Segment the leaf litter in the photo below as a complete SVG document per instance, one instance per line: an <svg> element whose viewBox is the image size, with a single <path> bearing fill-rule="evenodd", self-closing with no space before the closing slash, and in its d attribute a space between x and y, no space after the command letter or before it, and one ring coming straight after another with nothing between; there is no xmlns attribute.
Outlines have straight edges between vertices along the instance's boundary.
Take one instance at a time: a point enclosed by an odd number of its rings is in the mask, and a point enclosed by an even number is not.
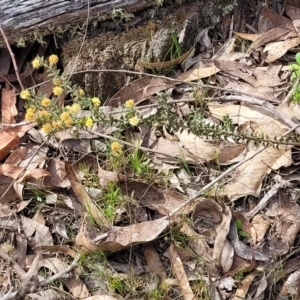
<svg viewBox="0 0 300 300"><path fill-rule="evenodd" d="M49 139L37 128L35 123L15 122L22 113L17 104L16 89L2 88L2 128L0 134L0 220L1 300L27 296L33 299L225 299L279 299L299 297L299 217L298 138L294 134L300 134L295 118L299 118L298 105L287 98L292 85L286 61L291 61L291 53L299 44L299 4L288 3L285 8L286 17L266 8L261 12L256 33L235 32L235 37L229 40L208 58L204 55L194 56L184 71L173 76L147 75L128 84L105 103L100 110L120 121L127 115L123 107L129 99L133 99L140 118L146 121L157 120L126 129L118 147L127 153L119 160L110 153L109 144L116 139L117 126L108 123L85 130L78 130L75 137L73 130L57 133ZM199 41L209 50L216 46L210 38L211 26L198 34ZM50 97L52 84L40 85L40 91ZM246 41L252 41L246 52L239 51L239 44ZM200 109L204 112L201 116L195 112ZM40 78L46 82L45 71ZM163 116L161 107L167 107Z"/></svg>

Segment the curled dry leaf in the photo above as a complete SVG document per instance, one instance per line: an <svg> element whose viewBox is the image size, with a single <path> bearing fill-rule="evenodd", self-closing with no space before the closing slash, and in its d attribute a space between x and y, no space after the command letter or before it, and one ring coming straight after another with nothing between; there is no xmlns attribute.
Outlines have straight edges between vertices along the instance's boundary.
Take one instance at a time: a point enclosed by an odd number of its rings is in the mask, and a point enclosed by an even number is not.
<svg viewBox="0 0 300 300"><path fill-rule="evenodd" d="M30 123L31 124L17 126L15 127L11 127L0 132L0 159L2 160L7 154L8 153L19 145L19 139L29 130L35 126L35 124L34 123Z"/></svg>
<svg viewBox="0 0 300 300"><path fill-rule="evenodd" d="M241 282L239 286L236 291L234 296L233 299L234 300L246 299L246 296L250 287L250 286L255 278L259 272L257 271L253 271L253 272L247 275Z"/></svg>
<svg viewBox="0 0 300 300"><path fill-rule="evenodd" d="M189 284L189 282L182 264L181 260L178 255L175 248L174 244L171 244L169 250L170 259L172 267L172 269L175 275L178 284L182 293L183 298L186 300L191 300L195 299L195 296Z"/></svg>
<svg viewBox="0 0 300 300"><path fill-rule="evenodd" d="M155 248L151 242L144 245L144 253L147 264L147 266L152 274L156 274L163 280L167 278L167 275L165 271L159 256Z"/></svg>
<svg viewBox="0 0 300 300"><path fill-rule="evenodd" d="M211 249L206 241L205 237L197 233L190 227L185 223L183 223L180 229L180 231L190 238L189 241L189 247L198 255L206 261L210 263L211 261L212 263L212 249Z"/></svg>
<svg viewBox="0 0 300 300"><path fill-rule="evenodd" d="M166 219L163 218L152 221L144 222L124 227L115 227L110 231L102 235L101 238L100 243L97 244L92 240L84 235L84 221L79 232L76 238L76 246L82 246L88 252L111 251L115 251L127 248L135 244L149 242L155 239L170 223L170 221Z"/></svg>
<svg viewBox="0 0 300 300"><path fill-rule="evenodd" d="M239 240L236 224L232 221L231 220L230 226L230 230L228 234L228 239L235 251L236 255L237 255L247 260L251 260L254 258L255 260L264 261L268 261L269 257L263 253L256 250L252 248L247 246Z"/></svg>

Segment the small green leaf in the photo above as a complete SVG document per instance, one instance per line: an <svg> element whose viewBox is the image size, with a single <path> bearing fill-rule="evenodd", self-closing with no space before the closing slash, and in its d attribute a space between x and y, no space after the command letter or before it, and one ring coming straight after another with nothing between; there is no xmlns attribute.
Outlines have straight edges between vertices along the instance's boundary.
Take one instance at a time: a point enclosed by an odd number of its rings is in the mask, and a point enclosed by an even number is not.
<svg viewBox="0 0 300 300"><path fill-rule="evenodd" d="M248 233L244 231L240 230L239 233L240 236L243 237L249 237Z"/></svg>
<svg viewBox="0 0 300 300"><path fill-rule="evenodd" d="M292 71L296 71L300 69L300 65L298 64L291 64L288 66Z"/></svg>
<svg viewBox="0 0 300 300"><path fill-rule="evenodd" d="M239 232L240 228L241 230L242 225L242 221L239 219L238 218L235 222L235 223Z"/></svg>
<svg viewBox="0 0 300 300"><path fill-rule="evenodd" d="M300 52L296 54L295 56L296 62L297 60L298 65L300 65Z"/></svg>

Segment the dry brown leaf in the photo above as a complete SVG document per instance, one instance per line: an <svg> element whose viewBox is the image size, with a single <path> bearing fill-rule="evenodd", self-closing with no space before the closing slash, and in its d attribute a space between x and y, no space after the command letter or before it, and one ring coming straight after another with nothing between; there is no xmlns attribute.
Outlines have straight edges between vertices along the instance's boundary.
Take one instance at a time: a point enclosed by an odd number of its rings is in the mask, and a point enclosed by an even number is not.
<svg viewBox="0 0 300 300"><path fill-rule="evenodd" d="M256 250L251 247L247 246L242 242L240 241L237 230L236 224L232 221L230 225L230 230L227 237L234 249L236 254L237 255L242 258L247 260L251 260L268 261L269 257L263 253Z"/></svg>
<svg viewBox="0 0 300 300"><path fill-rule="evenodd" d="M240 229L245 232L248 233L249 237L251 237L251 244L254 245L256 244L257 240L257 234L255 229L253 225L245 217L242 213L238 211L234 211L233 214L233 220L235 221L240 220L242 225Z"/></svg>
<svg viewBox="0 0 300 300"><path fill-rule="evenodd" d="M16 93L15 89L8 90L4 88L1 93L2 113L2 123L7 124L14 124L16 123L14 118L18 113L16 106Z"/></svg>
<svg viewBox="0 0 300 300"><path fill-rule="evenodd" d="M300 8L295 6L289 5L286 4L285 11L286 14L291 18L294 28L296 31L298 35L299 38L300 36L300 17L299 19L300 12Z"/></svg>
<svg viewBox="0 0 300 300"><path fill-rule="evenodd" d="M69 278L64 278L63 280L63 284L68 288L70 292L75 298L80 299L89 295L89 292L87 288L83 282L75 272L73 272L73 275Z"/></svg>
<svg viewBox="0 0 300 300"><path fill-rule="evenodd" d="M299 287L300 273L300 269L299 269L290 275L288 277L284 283L279 294L277 299L286 299L291 298L298 297L299 293Z"/></svg>
<svg viewBox="0 0 300 300"><path fill-rule="evenodd" d="M174 88L174 84L170 79L169 81L165 79L159 78L155 78L146 76L131 82L123 88L108 100L108 103L110 106L117 107L124 104L128 99L134 99L136 102L142 99L159 92L170 88Z"/></svg>
<svg viewBox="0 0 300 300"><path fill-rule="evenodd" d="M197 63L190 69L184 73L177 76L175 77L183 81L191 81L198 80L198 79L210 77L220 71L212 62L210 66L203 67L201 66Z"/></svg>
<svg viewBox="0 0 300 300"><path fill-rule="evenodd" d="M205 237L200 235L199 234L195 232L195 230L190 227L185 223L183 223L180 229L180 231L190 238L189 241L189 247L198 255L205 260L210 263L212 260L212 250L207 243Z"/></svg>
<svg viewBox="0 0 300 300"><path fill-rule="evenodd" d="M258 67L253 68L252 66L248 66L246 63L242 63L233 61L229 61L216 59L215 62L216 66L227 73L238 77L242 79L256 88L260 86L274 87L282 85L282 81L278 75L278 74L282 67L280 64L270 64L266 70Z"/></svg>
<svg viewBox="0 0 300 300"><path fill-rule="evenodd" d="M265 32L273 28L282 28L286 29L293 30L293 28L291 20L284 16L273 11L266 7L265 7L261 13L259 18L258 27L259 32Z"/></svg>
<svg viewBox="0 0 300 300"><path fill-rule="evenodd" d="M21 219L22 227L27 238L30 238L31 241L30 246L33 248L43 246L49 246L53 245L53 239L48 227L40 223L21 215Z"/></svg>
<svg viewBox="0 0 300 300"><path fill-rule="evenodd" d="M269 249L273 255L281 255L285 254L290 250L300 229L300 210L299 205L289 200L283 193L280 189L279 194L279 200L272 202L269 209L266 211L266 215L269 217L275 218L276 220L274 228L272 231L272 237L269 238Z"/></svg>
<svg viewBox="0 0 300 300"><path fill-rule="evenodd" d="M282 57L286 52L292 48L297 47L300 42L299 36L295 38L293 38L282 41L270 43L264 48L263 53L265 54L263 59L268 63L273 62Z"/></svg>
<svg viewBox="0 0 300 300"><path fill-rule="evenodd" d="M163 280L167 278L167 275L162 264L159 256L155 248L151 242L144 245L144 254L147 264L147 266L152 274L153 275L157 275Z"/></svg>
<svg viewBox="0 0 300 300"><path fill-rule="evenodd" d="M5 130L0 131L0 159L3 159L8 153L19 145L19 138L21 138L27 131L35 126L35 125L36 124L32 123L27 125L22 125L8 128Z"/></svg>
<svg viewBox="0 0 300 300"><path fill-rule="evenodd" d="M223 249L222 250L220 258L220 265L224 273L228 272L231 268L233 263L234 255L234 250L228 240L225 240Z"/></svg>
<svg viewBox="0 0 300 300"><path fill-rule="evenodd" d="M276 170L283 166L287 167L292 164L291 155L291 148L281 147L278 149L271 147L267 148L255 156L250 160L246 162L240 166L232 172L230 181L225 187L224 192L232 202L233 201L241 197L248 195L252 195L258 197L260 194L262 183L263 178L273 170ZM247 153L246 158L252 155L251 151Z"/></svg>
<svg viewBox="0 0 300 300"><path fill-rule="evenodd" d="M61 278L61 279L65 285L66 285L70 292L74 297L78 299L86 297L89 295L89 291L76 273L73 273L72 277L68 278ZM56 274L63 271L67 269L68 265L63 261L57 258L46 258L40 263L39 267L43 267L49 269L55 274Z"/></svg>
<svg viewBox="0 0 300 300"><path fill-rule="evenodd" d="M26 168L22 167L14 166L7 164L2 164L0 167L0 173L6 176L13 178L15 180L19 180L17 181L22 182L31 177L37 179L41 177L47 176L51 176L51 174L45 170L44 169L40 169L28 170Z"/></svg>
<svg viewBox="0 0 300 300"><path fill-rule="evenodd" d="M78 179L75 173L71 164L67 162L66 164L65 162L65 168L66 174L70 181L73 190L78 200L84 208L85 210L91 214L95 221L99 226L108 226L109 222L106 217L98 206L96 206Z"/></svg>
<svg viewBox="0 0 300 300"><path fill-rule="evenodd" d="M219 152L218 148L215 147L209 143L204 141L203 139L197 136L192 133L188 133L188 130L184 130L180 132L178 131L176 134L179 140L179 144L181 148L185 150L187 152L186 157L191 157L189 158L196 160L194 161L201 160L207 162L217 158Z"/></svg>
<svg viewBox="0 0 300 300"><path fill-rule="evenodd" d="M247 146L244 144L234 144L226 143L219 147L219 151L218 155L217 160L221 165L231 164L233 161L237 163L237 159L239 156L241 160L243 156L241 155Z"/></svg>
<svg viewBox="0 0 300 300"><path fill-rule="evenodd" d="M237 36L242 38L245 39L252 41L256 40L261 34L252 34L240 32L234 32L236 35Z"/></svg>
<svg viewBox="0 0 300 300"><path fill-rule="evenodd" d="M182 264L181 260L178 255L175 248L174 244L171 244L169 250L170 259L172 267L173 272L175 275L177 282L178 285L182 293L183 298L186 300L191 300L195 299L195 296L189 284L189 282Z"/></svg>
<svg viewBox="0 0 300 300"><path fill-rule="evenodd" d="M127 194L131 196L144 206L148 207L164 215L168 215L171 211L182 205L186 200L185 196L180 193L170 190L161 190L150 185L140 182L134 181L130 181L132 182L127 182L119 185L121 190L123 194Z"/></svg>
<svg viewBox="0 0 300 300"><path fill-rule="evenodd" d="M250 287L250 286L255 278L259 272L257 271L253 271L253 272L249 274L243 279L239 285L239 286L236 291L234 297L231 299L235 300L246 299L246 296Z"/></svg>
<svg viewBox="0 0 300 300"><path fill-rule="evenodd" d="M98 162L98 174L99 182L102 188L103 188L107 187L109 183L116 183L120 181L125 181L127 177L127 176L122 174L118 172L107 171L101 168L101 167Z"/></svg>
<svg viewBox="0 0 300 300"><path fill-rule="evenodd" d="M44 182L42 183L46 186L53 187L59 187L66 188L70 187L70 182L68 178L66 176L65 166L65 162L57 159L50 159L47 161L47 165L46 170L52 175L50 176L45 178Z"/></svg>
<svg viewBox="0 0 300 300"><path fill-rule="evenodd" d="M270 227L271 223L271 221L264 215L260 214L253 217L251 222L256 232L257 236L257 242L259 242L263 241L264 238Z"/></svg>
<svg viewBox="0 0 300 300"><path fill-rule="evenodd" d="M44 299L51 300L56 300L65 299L65 293L59 293L59 292L52 289L48 289L46 290L42 290L36 293L30 293L26 295L26 298L30 298L32 300L46 300Z"/></svg>
<svg viewBox="0 0 300 300"><path fill-rule="evenodd" d="M257 264L254 258L254 256L251 261L247 260L244 259L236 255L235 255L233 260L231 268L226 274L228 276L234 276L238 274L241 274L241 272L246 273L248 273L252 271L257 268Z"/></svg>
<svg viewBox="0 0 300 300"><path fill-rule="evenodd" d="M217 267L221 266L221 259L223 248L225 247L227 234L229 233L230 227L230 223L232 218L230 208L224 205L223 208L222 215L222 219L219 225L217 226L216 231L216 235L213 252L213 259L214 267L216 266Z"/></svg>
<svg viewBox="0 0 300 300"><path fill-rule="evenodd" d="M267 124L268 127L269 122L273 122L274 126L278 127L276 131L272 136L278 135L280 130L288 130L287 126L282 125L282 123L275 121L279 118L271 111L263 107L254 105L238 105L226 104L224 105L216 103L209 103L208 106L209 110L213 117L218 118L216 119L222 120L225 115L229 115L233 122L240 125L250 121L260 124Z"/></svg>
<svg viewBox="0 0 300 300"><path fill-rule="evenodd" d="M157 220L139 223L124 227L114 227L114 229L104 234L99 244L97 244L86 236L83 231L84 224L82 224L81 228L76 238L76 245L84 247L87 252L111 251L115 251L127 248L135 244L148 242L154 240L170 223L170 221L162 218Z"/></svg>
<svg viewBox="0 0 300 300"><path fill-rule="evenodd" d="M51 246L42 246L41 248L42 250L46 250L55 253L60 252L68 255L75 259L77 255L76 251L73 250L67 246L61 245L55 245Z"/></svg>

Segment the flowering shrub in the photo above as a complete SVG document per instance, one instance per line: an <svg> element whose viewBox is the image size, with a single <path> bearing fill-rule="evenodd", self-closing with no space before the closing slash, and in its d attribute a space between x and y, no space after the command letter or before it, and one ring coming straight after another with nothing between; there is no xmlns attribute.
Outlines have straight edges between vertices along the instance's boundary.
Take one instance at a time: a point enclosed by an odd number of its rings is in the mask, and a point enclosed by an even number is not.
<svg viewBox="0 0 300 300"><path fill-rule="evenodd" d="M36 57L32 62L32 66L37 69L42 67L48 72L53 84L52 96L48 96L36 94L34 89L26 89L20 92L20 96L24 101L26 109L25 120L31 122L35 122L47 136L56 132L68 129L75 131L78 129L91 129L95 124L105 126L110 125L115 128L115 139L121 139L125 131L129 126L136 127L140 125L142 121L135 106L134 99L127 100L123 105L121 117L116 118L113 114L104 113L101 104L101 99L98 97L88 97L83 89L75 85L71 84L68 78L60 74L60 70L56 67L59 61L58 56L53 54L46 59L42 57ZM111 157L115 162L122 161L126 155L124 156L124 152L123 145L117 141L112 141L109 146L109 150ZM69 103L64 105L66 95Z"/></svg>

